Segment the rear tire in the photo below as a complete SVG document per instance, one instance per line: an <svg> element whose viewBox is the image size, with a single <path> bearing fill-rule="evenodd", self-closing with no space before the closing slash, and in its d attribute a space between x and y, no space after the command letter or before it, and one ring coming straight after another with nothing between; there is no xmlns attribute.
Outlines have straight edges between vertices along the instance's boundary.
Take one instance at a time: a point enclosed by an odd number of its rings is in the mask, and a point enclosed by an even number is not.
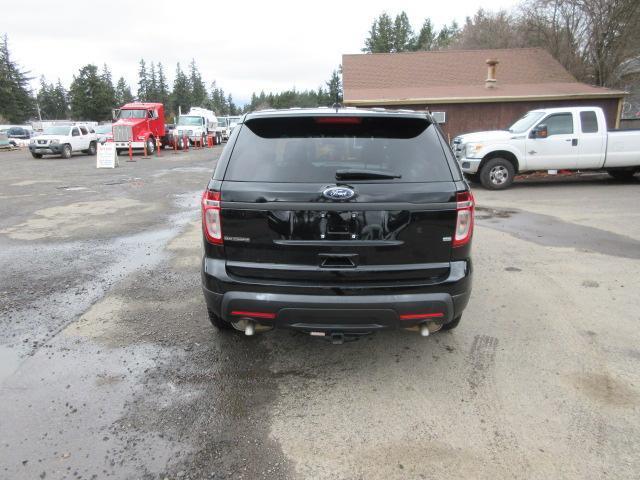
<svg viewBox="0 0 640 480"><path fill-rule="evenodd" d="M72 150L70 145L66 144L67 145L64 145L61 153L61 157L65 159L67 159L71 158L72 154Z"/></svg>
<svg viewBox="0 0 640 480"><path fill-rule="evenodd" d="M38 153L32 152L31 153L32 157L36 159L41 159L43 155Z"/></svg>
<svg viewBox="0 0 640 480"><path fill-rule="evenodd" d="M211 324L219 330L232 330L233 326L228 322L222 319L212 311L208 309L208 317Z"/></svg>
<svg viewBox="0 0 640 480"><path fill-rule="evenodd" d="M607 170L607 172L613 179L618 180L624 181L625 180L631 180L637 172L635 170L627 169L629 170L623 169L625 170Z"/></svg>
<svg viewBox="0 0 640 480"><path fill-rule="evenodd" d="M480 173L480 181L485 188L491 190L501 190L509 188L513 182L515 174L515 170L513 164L504 158L497 157L489 160L482 166Z"/></svg>
<svg viewBox="0 0 640 480"><path fill-rule="evenodd" d="M451 321L450 322L443 325L441 331L446 331L454 329L459 325L461 318L462 315L459 315L459 316L455 318Z"/></svg>

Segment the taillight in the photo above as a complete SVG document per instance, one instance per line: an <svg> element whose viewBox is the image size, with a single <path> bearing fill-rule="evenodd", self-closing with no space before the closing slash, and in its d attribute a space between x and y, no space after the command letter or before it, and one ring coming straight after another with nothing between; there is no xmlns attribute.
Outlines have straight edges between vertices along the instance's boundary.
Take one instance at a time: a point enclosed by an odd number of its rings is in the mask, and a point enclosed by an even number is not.
<svg viewBox="0 0 640 480"><path fill-rule="evenodd" d="M318 124L352 124L350 125L357 124L362 124L362 117L350 117L332 116L330 117L316 117L314 121Z"/></svg>
<svg viewBox="0 0 640 480"><path fill-rule="evenodd" d="M474 224L474 218L475 200L472 193L469 191L464 192L459 192L456 194L457 208L457 218L454 238L453 241L453 247L459 247L468 243L472 236Z"/></svg>
<svg viewBox="0 0 640 480"><path fill-rule="evenodd" d="M216 192L205 190L202 197L202 216L203 228L207 241L214 244L223 244L220 205L220 192Z"/></svg>

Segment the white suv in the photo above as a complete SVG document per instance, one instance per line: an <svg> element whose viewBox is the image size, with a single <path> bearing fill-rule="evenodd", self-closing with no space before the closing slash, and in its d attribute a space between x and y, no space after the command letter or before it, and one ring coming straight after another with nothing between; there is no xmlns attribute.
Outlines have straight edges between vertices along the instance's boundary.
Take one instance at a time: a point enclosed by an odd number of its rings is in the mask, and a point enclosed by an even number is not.
<svg viewBox="0 0 640 480"><path fill-rule="evenodd" d="M47 128L40 134L30 139L29 149L34 158L42 158L43 155L60 155L64 158L70 158L73 152L82 152L91 155L96 155L97 137L90 128L84 125L78 125L74 126L54 126Z"/></svg>

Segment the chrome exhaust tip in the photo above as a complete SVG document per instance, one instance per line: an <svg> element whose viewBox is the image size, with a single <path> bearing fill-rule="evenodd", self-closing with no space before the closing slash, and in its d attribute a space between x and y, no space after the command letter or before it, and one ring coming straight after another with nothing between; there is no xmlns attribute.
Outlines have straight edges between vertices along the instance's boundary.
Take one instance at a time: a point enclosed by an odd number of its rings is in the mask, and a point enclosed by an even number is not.
<svg viewBox="0 0 640 480"><path fill-rule="evenodd" d="M427 323L424 323L420 325L420 335L424 337L428 337L430 334L429 327Z"/></svg>
<svg viewBox="0 0 640 480"><path fill-rule="evenodd" d="M250 336L254 335L255 331L255 327L253 322L251 321L249 321L246 326L244 330L244 332L246 336Z"/></svg>

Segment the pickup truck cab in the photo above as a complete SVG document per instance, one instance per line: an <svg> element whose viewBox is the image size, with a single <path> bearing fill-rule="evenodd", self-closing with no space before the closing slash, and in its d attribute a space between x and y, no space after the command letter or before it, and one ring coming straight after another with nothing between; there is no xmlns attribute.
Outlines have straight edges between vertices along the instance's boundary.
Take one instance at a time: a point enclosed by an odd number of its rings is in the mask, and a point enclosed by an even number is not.
<svg viewBox="0 0 640 480"><path fill-rule="evenodd" d="M596 107L571 107L534 110L527 113L507 130L480 132L461 135L453 139L452 148L468 181L481 183L485 188L496 190L508 188L512 183L516 174L529 171L544 170L605 170L616 179L630 178L640 170L640 130L626 130L608 131L603 109Z"/></svg>
<svg viewBox="0 0 640 480"><path fill-rule="evenodd" d="M45 155L59 155L65 158L70 158L74 152L82 152L91 155L96 155L96 150L97 138L90 128L84 125L76 125L72 126L55 126L45 129L43 133L30 139L29 148L31 153L34 158L41 158Z"/></svg>

